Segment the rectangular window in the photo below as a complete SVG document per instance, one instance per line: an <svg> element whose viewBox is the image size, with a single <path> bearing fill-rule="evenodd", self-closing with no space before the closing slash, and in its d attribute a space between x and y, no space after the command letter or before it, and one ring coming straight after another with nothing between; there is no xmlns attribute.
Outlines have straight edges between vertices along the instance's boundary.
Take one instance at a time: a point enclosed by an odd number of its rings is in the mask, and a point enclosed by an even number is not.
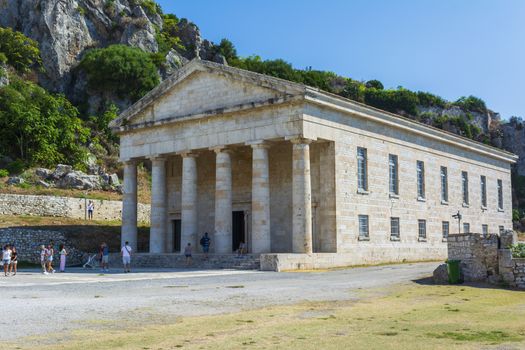
<svg viewBox="0 0 525 350"><path fill-rule="evenodd" d="M426 238L426 220L418 220L418 238L421 240L425 240Z"/></svg>
<svg viewBox="0 0 525 350"><path fill-rule="evenodd" d="M364 191L368 191L367 176L367 150L364 148L358 147L357 150L357 157L358 179L358 190Z"/></svg>
<svg viewBox="0 0 525 350"><path fill-rule="evenodd" d="M464 171L462 173L462 187L463 199L463 203L464 205L468 205L469 203L469 196L468 177L468 173Z"/></svg>
<svg viewBox="0 0 525 350"><path fill-rule="evenodd" d="M447 239L449 234L449 222L447 221L443 221L442 224L442 237L443 239Z"/></svg>
<svg viewBox="0 0 525 350"><path fill-rule="evenodd" d="M390 154L389 157L389 188L390 194L398 195L399 194L398 183L398 157L399 156Z"/></svg>
<svg viewBox="0 0 525 350"><path fill-rule="evenodd" d="M488 234L488 225L484 224L482 226L482 232L483 236L487 236Z"/></svg>
<svg viewBox="0 0 525 350"><path fill-rule="evenodd" d="M498 209L503 210L503 191L502 180L498 179L497 181L498 199Z"/></svg>
<svg viewBox="0 0 525 350"><path fill-rule="evenodd" d="M499 233L500 235L504 233L505 229L504 230L504 226L499 226Z"/></svg>
<svg viewBox="0 0 525 350"><path fill-rule="evenodd" d="M423 199L425 198L425 181L424 162L422 161L417 161L417 194L418 198Z"/></svg>
<svg viewBox="0 0 525 350"><path fill-rule="evenodd" d="M398 240L399 240L400 236L400 222L398 217L391 217L391 239Z"/></svg>
<svg viewBox="0 0 525 350"><path fill-rule="evenodd" d="M369 230L368 215L360 215L358 216L359 222L359 238L361 239L365 239L369 238Z"/></svg>
<svg viewBox="0 0 525 350"><path fill-rule="evenodd" d="M441 166L440 174L441 176L441 201L447 203L448 201L448 179L447 168L443 166Z"/></svg>
<svg viewBox="0 0 525 350"><path fill-rule="evenodd" d="M470 233L470 224L468 223L463 223L463 233Z"/></svg>
<svg viewBox="0 0 525 350"><path fill-rule="evenodd" d="M486 208L487 206L487 194L486 181L486 177L482 175L481 175L480 179L481 189L481 204L482 208Z"/></svg>

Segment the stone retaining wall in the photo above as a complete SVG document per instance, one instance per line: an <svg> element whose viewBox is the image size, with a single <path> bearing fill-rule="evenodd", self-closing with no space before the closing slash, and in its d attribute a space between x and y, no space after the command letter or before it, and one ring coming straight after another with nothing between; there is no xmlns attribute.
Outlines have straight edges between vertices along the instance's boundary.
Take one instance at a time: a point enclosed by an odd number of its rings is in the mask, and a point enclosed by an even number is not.
<svg viewBox="0 0 525 350"><path fill-rule="evenodd" d="M0 215L18 215L37 216L60 217L83 219L86 217L86 206L90 199L65 197L32 195L0 194ZM116 201L91 199L94 203L95 207L93 218L96 220L121 220L122 201ZM138 222L150 223L150 205L141 204L139 203L137 208Z"/></svg>
<svg viewBox="0 0 525 350"><path fill-rule="evenodd" d="M40 244L48 245L52 240L55 249L54 262L55 270L59 264L59 256L58 248L60 244L65 244L68 254L67 261L67 265L77 265L83 263L85 258L85 253L78 250L68 241L62 232L45 230L21 229L17 228L4 228L0 230L0 243L3 247L6 243L12 244L17 248L18 260L20 261L40 264Z"/></svg>
<svg viewBox="0 0 525 350"><path fill-rule="evenodd" d="M448 260L461 260L460 269L464 281L483 281L495 284L506 284L512 287L525 288L525 259L521 258L513 258L511 250L507 248L517 242L517 235L512 231L506 231L499 236L495 235L483 236L475 233L451 235L448 238Z"/></svg>

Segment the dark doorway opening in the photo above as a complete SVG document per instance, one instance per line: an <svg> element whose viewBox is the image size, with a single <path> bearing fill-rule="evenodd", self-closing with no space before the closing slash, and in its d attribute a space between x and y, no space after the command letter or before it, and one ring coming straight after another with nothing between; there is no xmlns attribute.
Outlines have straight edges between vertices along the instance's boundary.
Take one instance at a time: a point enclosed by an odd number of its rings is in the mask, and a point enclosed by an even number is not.
<svg viewBox="0 0 525 350"><path fill-rule="evenodd" d="M174 237L173 242L174 246L173 247L173 251L176 253L181 251L181 220L173 220L173 233Z"/></svg>
<svg viewBox="0 0 525 350"><path fill-rule="evenodd" d="M245 228L244 215L244 211L234 211L232 214L232 251L235 252L239 247L241 241L245 242Z"/></svg>

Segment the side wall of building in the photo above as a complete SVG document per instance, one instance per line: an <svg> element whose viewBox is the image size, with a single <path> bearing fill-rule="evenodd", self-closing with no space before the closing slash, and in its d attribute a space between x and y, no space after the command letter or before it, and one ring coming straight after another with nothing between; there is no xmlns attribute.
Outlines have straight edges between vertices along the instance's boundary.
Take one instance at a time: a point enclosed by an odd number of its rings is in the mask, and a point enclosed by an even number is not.
<svg viewBox="0 0 525 350"><path fill-rule="evenodd" d="M451 216L459 211L463 214L463 222L469 223L471 232L482 232L482 225L488 225L489 233L498 233L500 226L510 228L512 215L510 166L506 163L404 131L346 114L314 106L308 106L305 115L305 134L335 141L335 154L337 210L337 251L345 253L358 251L370 256L382 254L382 260L423 259L446 258L446 244L442 234L442 221L449 222L450 233L458 233L457 221ZM368 193L358 194L357 181L357 147L367 148ZM399 195L396 199L389 195L389 154L398 155ZM425 162L425 200L418 200L417 191L416 164L417 160ZM441 204L440 166L448 167L448 204ZM369 219L369 240L359 240L358 215L367 215ZM468 171L469 187L469 206L463 205L461 171ZM480 174L487 177L487 209L481 209ZM391 240L390 217L397 217L400 221L400 240ZM504 210L497 209L497 179L503 180ZM426 220L426 240L418 239L418 220Z"/></svg>

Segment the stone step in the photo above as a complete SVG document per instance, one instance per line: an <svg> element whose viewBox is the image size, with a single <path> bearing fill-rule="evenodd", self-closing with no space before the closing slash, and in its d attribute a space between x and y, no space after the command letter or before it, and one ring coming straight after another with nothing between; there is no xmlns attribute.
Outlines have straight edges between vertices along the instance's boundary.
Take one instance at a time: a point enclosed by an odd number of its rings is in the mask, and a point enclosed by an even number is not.
<svg viewBox="0 0 525 350"><path fill-rule="evenodd" d="M245 255L240 258L235 254L227 255L211 255L206 260L203 254L193 255L191 268L218 269L260 270L260 260L259 255L249 254ZM165 268L186 268L186 259L184 255L178 254L155 254L139 253L132 257L132 267ZM110 261L120 261L120 256L117 254L111 254Z"/></svg>

